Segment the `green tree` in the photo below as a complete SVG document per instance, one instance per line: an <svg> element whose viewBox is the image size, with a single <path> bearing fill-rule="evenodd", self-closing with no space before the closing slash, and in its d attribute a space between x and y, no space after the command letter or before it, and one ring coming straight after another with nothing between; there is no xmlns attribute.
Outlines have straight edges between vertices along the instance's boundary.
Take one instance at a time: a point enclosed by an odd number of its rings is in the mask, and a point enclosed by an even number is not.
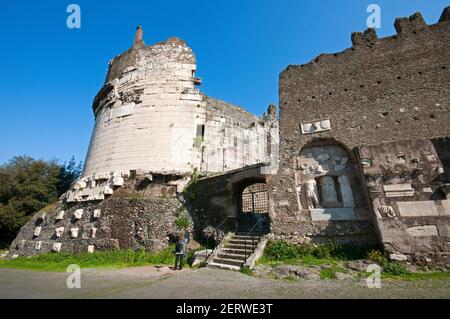
<svg viewBox="0 0 450 319"><path fill-rule="evenodd" d="M50 161L36 160L27 156L18 156L13 158L7 163L0 166L0 246L6 246L17 234L20 229L31 217L35 213L48 205L57 201L60 195L67 191L70 186L79 176L81 169L81 164L76 164L73 158L68 164L60 164L55 160Z"/></svg>
<svg viewBox="0 0 450 319"><path fill-rule="evenodd" d="M80 162L77 164L73 155L69 163L64 162L64 164L60 166L59 182L57 186L58 194L60 196L66 192L75 181L77 181L81 174L82 168L82 163Z"/></svg>

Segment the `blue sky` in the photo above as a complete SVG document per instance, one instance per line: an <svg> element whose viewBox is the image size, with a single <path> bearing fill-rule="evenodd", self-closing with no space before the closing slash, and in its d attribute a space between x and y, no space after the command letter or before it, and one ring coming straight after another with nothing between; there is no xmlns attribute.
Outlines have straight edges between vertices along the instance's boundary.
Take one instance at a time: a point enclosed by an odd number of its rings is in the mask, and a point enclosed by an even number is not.
<svg viewBox="0 0 450 319"><path fill-rule="evenodd" d="M73 154L77 160L84 160L94 122L91 106L94 97L104 82L108 61L131 46L137 24L143 26L145 43L152 44L176 35L185 40L197 55L198 75L204 80L200 90L209 95L239 105L256 114L262 114L270 103L278 104L278 75L287 65L306 63L319 54L341 51L351 46L350 35L352 31L362 31L366 28L367 6L373 2L381 6L382 28L377 30L379 36L387 36L395 33L393 26L395 17L404 16L420 11L428 24L436 23L444 7L450 4L450 0L375 0L311 1L277 0L240 1L228 0L164 1L140 0L95 0L3 1L0 5L0 36L2 40L0 90L1 123L0 128L0 164L14 156L26 154L36 158L68 160ZM71 2L80 5L82 29L76 30L66 28L66 8Z"/></svg>

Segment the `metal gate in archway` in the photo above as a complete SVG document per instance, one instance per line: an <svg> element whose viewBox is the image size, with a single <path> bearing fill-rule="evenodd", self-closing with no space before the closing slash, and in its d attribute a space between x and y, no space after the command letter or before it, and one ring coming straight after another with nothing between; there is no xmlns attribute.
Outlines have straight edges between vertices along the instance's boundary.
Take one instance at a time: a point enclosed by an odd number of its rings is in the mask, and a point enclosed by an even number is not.
<svg viewBox="0 0 450 319"><path fill-rule="evenodd" d="M256 183L245 188L241 195L240 212L239 210L237 221L237 231L240 233L247 233L251 231L255 233L265 234L269 232L269 203L267 187L266 183Z"/></svg>

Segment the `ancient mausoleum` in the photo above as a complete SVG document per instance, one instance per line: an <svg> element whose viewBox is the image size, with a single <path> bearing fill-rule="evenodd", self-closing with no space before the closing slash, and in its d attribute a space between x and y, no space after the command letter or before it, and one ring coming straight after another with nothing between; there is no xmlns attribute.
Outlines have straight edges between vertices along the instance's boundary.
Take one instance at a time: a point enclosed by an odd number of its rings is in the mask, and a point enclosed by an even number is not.
<svg viewBox="0 0 450 319"><path fill-rule="evenodd" d="M39 212L21 231L11 247L11 257L54 251L76 252L126 248L156 250L166 247L180 231L186 231L199 240L212 238L218 247L207 258L210 266L237 269L243 265L252 266L269 239L319 243L331 240L367 245L382 245L394 260L422 263L446 264L450 256L450 39L450 8L446 7L436 24L426 24L420 13L395 20L396 35L378 39L375 29L352 33L352 47L341 52L320 55L307 64L288 66L279 76L279 119L275 105L270 106L260 118L237 106L207 96L200 91L195 54L183 41L175 37L148 47L143 41L142 29L138 28L132 48L111 60L105 83L93 101L95 124L82 176L51 210Z"/></svg>

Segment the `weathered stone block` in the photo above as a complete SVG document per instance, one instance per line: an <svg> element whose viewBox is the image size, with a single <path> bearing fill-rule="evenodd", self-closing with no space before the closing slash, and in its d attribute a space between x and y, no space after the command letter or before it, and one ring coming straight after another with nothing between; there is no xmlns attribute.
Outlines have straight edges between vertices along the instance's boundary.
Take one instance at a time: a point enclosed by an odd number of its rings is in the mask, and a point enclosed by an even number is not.
<svg viewBox="0 0 450 319"><path fill-rule="evenodd" d="M99 209L95 209L97 210L94 210L93 216L95 219L99 219L101 216L101 210Z"/></svg>
<svg viewBox="0 0 450 319"><path fill-rule="evenodd" d="M397 202L399 213L402 217L411 217L432 216L437 216L439 215L434 201L411 201L409 202Z"/></svg>
<svg viewBox="0 0 450 319"><path fill-rule="evenodd" d="M54 243L52 249L53 252L60 252L62 247L62 243Z"/></svg>
<svg viewBox="0 0 450 319"><path fill-rule="evenodd" d="M90 232L91 238L94 238L92 239L96 238L97 228L91 228L91 234Z"/></svg>
<svg viewBox="0 0 450 319"><path fill-rule="evenodd" d="M70 237L73 239L78 237L79 228L71 228L70 231Z"/></svg>
<svg viewBox="0 0 450 319"><path fill-rule="evenodd" d="M391 260L396 261L405 261L409 258L405 255L399 254L390 254L389 257Z"/></svg>
<svg viewBox="0 0 450 319"><path fill-rule="evenodd" d="M66 228L62 227L58 227L60 228L56 228L55 231L55 236L58 238L60 238L64 232L64 229Z"/></svg>
<svg viewBox="0 0 450 319"><path fill-rule="evenodd" d="M84 211L83 209L77 209L74 214L74 219L76 220L80 220L82 218Z"/></svg>
<svg viewBox="0 0 450 319"><path fill-rule="evenodd" d="M436 226L434 225L422 225L424 226L419 226L411 227L406 230L407 234L414 237L418 237L435 236L439 236L438 230Z"/></svg>
<svg viewBox="0 0 450 319"><path fill-rule="evenodd" d="M441 201L442 207L443 205L444 215L449 216L450 216L450 199L445 200Z"/></svg>
<svg viewBox="0 0 450 319"><path fill-rule="evenodd" d="M355 213L353 209L351 208L327 208L325 209L312 209L311 212L311 219L314 221L319 221L340 220L355 220Z"/></svg>
<svg viewBox="0 0 450 319"><path fill-rule="evenodd" d="M35 250L39 251L40 250L41 250L42 245L42 241L37 241L35 244L35 248L34 246Z"/></svg>
<svg viewBox="0 0 450 319"><path fill-rule="evenodd" d="M94 253L95 249L95 246L93 245L89 245L88 248L88 253Z"/></svg>
<svg viewBox="0 0 450 319"><path fill-rule="evenodd" d="M113 177L112 184L114 186L123 186L124 182L124 179L121 177Z"/></svg>
<svg viewBox="0 0 450 319"><path fill-rule="evenodd" d="M35 231L34 232L34 237L39 237L41 233L42 227L36 227Z"/></svg>
<svg viewBox="0 0 450 319"><path fill-rule="evenodd" d="M301 124L302 134L309 134L321 132L331 130L331 123L329 119L325 119L327 120L323 120L312 122Z"/></svg>
<svg viewBox="0 0 450 319"><path fill-rule="evenodd" d="M42 222L46 220L47 214L46 213L42 213L39 217L38 220Z"/></svg>
<svg viewBox="0 0 450 319"><path fill-rule="evenodd" d="M414 190L409 183L405 183L403 184L383 185L383 188L387 198L395 197L414 196Z"/></svg>
<svg viewBox="0 0 450 319"><path fill-rule="evenodd" d="M290 204L288 200L283 200L277 203L279 204L277 205L282 206L290 206Z"/></svg>
<svg viewBox="0 0 450 319"><path fill-rule="evenodd" d="M65 213L65 211L63 210L61 211L57 214L57 215L55 219L57 220L55 221L60 221L64 219Z"/></svg>

